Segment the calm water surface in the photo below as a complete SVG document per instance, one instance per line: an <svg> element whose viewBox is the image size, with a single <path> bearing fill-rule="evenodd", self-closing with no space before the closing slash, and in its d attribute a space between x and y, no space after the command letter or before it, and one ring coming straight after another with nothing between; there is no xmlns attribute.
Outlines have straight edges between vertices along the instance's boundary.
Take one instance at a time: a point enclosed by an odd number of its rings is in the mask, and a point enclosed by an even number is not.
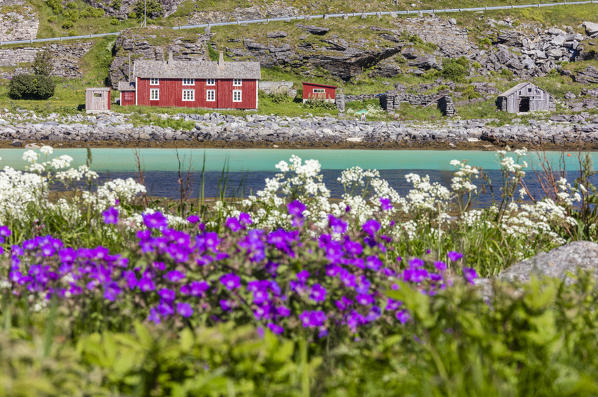
<svg viewBox="0 0 598 397"><path fill-rule="evenodd" d="M189 173L194 197L200 192L203 178L206 196L217 196L221 186L225 184L228 195L247 195L264 187L264 178L271 177L276 173L275 164L282 160L287 160L294 154L304 159L318 159L322 165L324 179L333 196L338 197L342 194L342 186L336 181L342 170L355 166L367 169L378 169L384 178L401 193L405 193L410 187L403 176L412 172L430 175L431 179L449 186L452 168L449 163L452 159L467 160L469 164L483 168L493 181L492 185L497 190L500 182L499 164L495 153L484 151L366 150L248 149L179 149L178 154L183 174ZM139 154L147 188L151 195L175 198L179 196L177 149L107 149L91 149L92 168L100 173L102 180L114 178L138 177L135 152ZM570 181L576 177L578 166L577 152L546 152L547 158L557 168L560 161L564 161ZM27 164L22 160L23 149L0 149L1 164L21 169ZM87 157L87 149L55 149L53 156L67 154L74 158L73 166L85 164ZM540 167L537 153L530 153L527 160L530 165L526 179L533 191L540 191L532 170ZM489 202L492 197L490 192L485 192L482 202ZM591 152L595 165L598 161L598 152Z"/></svg>

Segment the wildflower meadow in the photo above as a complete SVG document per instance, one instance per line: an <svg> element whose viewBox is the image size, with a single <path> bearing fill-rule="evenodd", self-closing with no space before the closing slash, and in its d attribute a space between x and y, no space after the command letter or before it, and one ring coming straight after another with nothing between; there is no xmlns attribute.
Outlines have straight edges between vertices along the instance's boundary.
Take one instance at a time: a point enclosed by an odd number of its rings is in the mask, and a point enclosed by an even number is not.
<svg viewBox="0 0 598 397"><path fill-rule="evenodd" d="M421 175L407 174L410 191L402 197L375 170L347 169L340 177L345 193L333 199L323 181L319 162L293 157L276 165L279 172L265 183L264 189L246 198L162 200L146 196L145 186L132 179L116 179L97 185L98 174L86 166L72 167L70 156L53 157L52 147L22 153L29 164L25 172L6 167L0 172L0 294L0 396L365 396L598 395L598 361L594 352L598 346L598 290L592 276L579 273L574 284L548 278L523 284L494 283L494 294L483 296L478 285L479 278L491 278L513 263L574 240L596 240L596 190L589 180L593 169L587 157L580 157L581 172L575 182L544 172L544 196L534 198L524 182L527 151L498 151L504 185L493 203L481 209L473 204L486 183L484 171L462 159L450 162L455 170L449 187Z"/></svg>

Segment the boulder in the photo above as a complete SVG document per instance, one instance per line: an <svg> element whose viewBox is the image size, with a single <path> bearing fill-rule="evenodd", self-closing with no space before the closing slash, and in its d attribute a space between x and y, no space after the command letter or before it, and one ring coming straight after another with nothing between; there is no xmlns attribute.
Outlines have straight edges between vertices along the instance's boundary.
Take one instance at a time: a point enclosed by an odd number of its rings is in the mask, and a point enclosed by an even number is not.
<svg viewBox="0 0 598 397"><path fill-rule="evenodd" d="M504 270L498 275L498 279L505 281L519 281L524 282L530 280L532 276L565 279L569 282L573 281L567 275L574 274L579 270L588 271L598 277L598 244L586 241L576 241L554 249L547 253L542 253L518 263Z"/></svg>
<svg viewBox="0 0 598 397"><path fill-rule="evenodd" d="M415 59L408 62L408 65L416 67L419 69L428 70L433 68L440 69L440 67L435 57L431 55L421 55Z"/></svg>
<svg viewBox="0 0 598 397"><path fill-rule="evenodd" d="M585 29L588 36L594 36L594 35L598 34L598 23L590 22L585 22L582 24Z"/></svg>
<svg viewBox="0 0 598 397"><path fill-rule="evenodd" d="M327 33L330 29L329 28L311 25L296 25L301 28L312 34L319 35L323 35Z"/></svg>
<svg viewBox="0 0 598 397"><path fill-rule="evenodd" d="M282 38L287 37L287 32L283 31L271 31L273 32L268 32L267 35L268 38Z"/></svg>

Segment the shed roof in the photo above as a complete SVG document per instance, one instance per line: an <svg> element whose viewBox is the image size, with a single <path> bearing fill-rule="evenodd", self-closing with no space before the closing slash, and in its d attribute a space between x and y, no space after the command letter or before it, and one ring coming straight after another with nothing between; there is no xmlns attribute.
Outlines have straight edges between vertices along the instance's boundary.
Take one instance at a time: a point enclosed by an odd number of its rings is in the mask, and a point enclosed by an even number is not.
<svg viewBox="0 0 598 397"><path fill-rule="evenodd" d="M323 84L307 82L303 82L302 84L304 85L308 85L320 87L331 88L337 88L337 86Z"/></svg>
<svg viewBox="0 0 598 397"><path fill-rule="evenodd" d="M87 90L85 91L110 91L110 88L106 87L90 87L85 89Z"/></svg>
<svg viewBox="0 0 598 397"><path fill-rule="evenodd" d="M118 90L121 91L135 91L135 83L133 82L120 81L119 83L118 81Z"/></svg>
<svg viewBox="0 0 598 397"><path fill-rule="evenodd" d="M260 62L226 62L202 61L180 61L174 60L170 61L140 60L136 60L134 67L134 73L136 77L145 78L172 78L176 79L181 78L206 79L261 79Z"/></svg>
<svg viewBox="0 0 598 397"><path fill-rule="evenodd" d="M499 95L499 97L504 97L509 96L514 93L523 88L529 85L530 85L537 88L539 88L530 82L526 82L518 84L517 85L511 88Z"/></svg>

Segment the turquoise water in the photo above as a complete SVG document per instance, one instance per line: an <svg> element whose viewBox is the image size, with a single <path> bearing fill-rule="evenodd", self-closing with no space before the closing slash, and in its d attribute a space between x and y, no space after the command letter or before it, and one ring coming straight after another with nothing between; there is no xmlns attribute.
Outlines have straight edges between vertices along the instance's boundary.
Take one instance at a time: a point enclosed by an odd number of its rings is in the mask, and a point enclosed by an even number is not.
<svg viewBox="0 0 598 397"><path fill-rule="evenodd" d="M191 169L197 171L202 170L205 158L205 171L221 171L226 168L231 172L246 172L275 171L274 165L282 160L288 160L294 153L303 159L318 159L323 169L338 170L358 166L368 169L391 170L453 170L449 163L452 159L467 160L469 164L491 170L500 169L495 152L483 151L385 150L277 149L179 149L178 153L183 164L182 169L187 170L191 160ZM121 172L137 171L134 149L97 148L91 150L93 160L91 168L98 171ZM175 171L179 168L175 149L138 149L145 171ZM1 166L8 165L22 170L26 163L21 159L25 149L0 149ZM52 158L65 153L74 158L73 165L85 164L87 155L86 149L55 149ZM568 152L564 157L567 169L574 170L578 168L577 152ZM547 152L548 159L556 166L562 153L558 152ZM529 153L528 160L531 168L538 165L537 154ZM598 152L591 153L594 164L598 164Z"/></svg>

